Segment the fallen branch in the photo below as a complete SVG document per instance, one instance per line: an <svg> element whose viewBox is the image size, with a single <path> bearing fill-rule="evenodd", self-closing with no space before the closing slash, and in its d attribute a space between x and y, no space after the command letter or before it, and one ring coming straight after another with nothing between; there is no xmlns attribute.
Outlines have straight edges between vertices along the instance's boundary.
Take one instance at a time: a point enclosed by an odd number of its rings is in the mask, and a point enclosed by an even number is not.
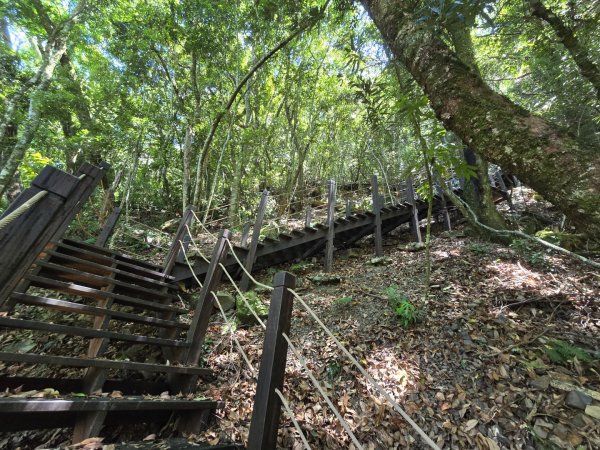
<svg viewBox="0 0 600 450"><path fill-rule="evenodd" d="M530 235L518 230L498 230L488 226L480 222L470 206L442 183L441 186L445 194L449 197L452 202L469 222L477 227L486 231L494 235L506 238L515 237L523 238L536 243L542 246L556 251L597 269L600 269L600 264L594 261L537 237Z"/></svg>

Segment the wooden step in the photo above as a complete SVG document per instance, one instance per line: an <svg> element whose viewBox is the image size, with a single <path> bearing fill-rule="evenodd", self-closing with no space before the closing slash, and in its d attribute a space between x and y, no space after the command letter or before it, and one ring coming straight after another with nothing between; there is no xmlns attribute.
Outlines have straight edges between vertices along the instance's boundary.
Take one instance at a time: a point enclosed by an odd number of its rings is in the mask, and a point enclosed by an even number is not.
<svg viewBox="0 0 600 450"><path fill-rule="evenodd" d="M337 225L345 225L350 223L350 220L348 220L344 218L340 218L335 221L336 226Z"/></svg>
<svg viewBox="0 0 600 450"><path fill-rule="evenodd" d="M117 252L112 251L104 247L101 247L83 242L66 239L62 239L66 244L78 247L87 249L93 252L113 257L116 259L135 264L135 265L156 271L162 271L162 266L144 261L138 260L130 256Z"/></svg>
<svg viewBox="0 0 600 450"><path fill-rule="evenodd" d="M34 286L50 289L87 298L99 300L103 300L107 298L112 298L115 302L132 306L159 311L169 311L184 314L188 312L188 309L183 309L166 304L146 300L96 289L74 283L57 281L44 277L32 275L26 275L25 279L29 280Z"/></svg>
<svg viewBox="0 0 600 450"><path fill-rule="evenodd" d="M85 248L78 247L63 242L55 243L61 252L71 254L75 253L80 258L93 261L105 265L111 265L116 262L118 269L140 274L160 280L174 280L174 277L164 274L161 269L160 271L146 268L131 262L121 261L116 261L109 255L100 254Z"/></svg>
<svg viewBox="0 0 600 450"><path fill-rule="evenodd" d="M292 236L297 237L301 237L305 236L305 232L300 230L292 230L291 232Z"/></svg>
<svg viewBox="0 0 600 450"><path fill-rule="evenodd" d="M311 227L306 227L303 229L307 232L311 233L315 233L319 231L317 228Z"/></svg>
<svg viewBox="0 0 600 450"><path fill-rule="evenodd" d="M76 420L80 419L82 415L100 412L107 414L104 422L108 425L148 422L164 422L168 420L173 411L179 411L187 415L195 413L208 412L222 407L224 403L208 400L186 400L180 399L170 400L155 400L138 397L128 397L121 399L103 398L39 399L0 398L0 431L15 431L28 429L61 428L73 426Z"/></svg>
<svg viewBox="0 0 600 450"><path fill-rule="evenodd" d="M290 241L288 240L292 240L295 238L291 235L286 233L280 233L279 236L279 240L285 240Z"/></svg>
<svg viewBox="0 0 600 450"><path fill-rule="evenodd" d="M62 300L36 296L20 293L13 293L10 297L21 303L71 313L96 316L108 316L114 319L130 322L146 324L166 328L173 328L188 329L189 325L183 323L130 313L103 308Z"/></svg>
<svg viewBox="0 0 600 450"><path fill-rule="evenodd" d="M114 273L117 275L125 277L136 282L161 287L175 288L174 286L159 280L139 275L133 273L90 261L63 253L55 251L49 251L48 253L51 257L48 262L57 262L56 260L64 262L61 265L100 275Z"/></svg>
<svg viewBox="0 0 600 450"><path fill-rule="evenodd" d="M314 225L314 229L315 228L319 230L328 230L328 226L321 223L318 223Z"/></svg>
<svg viewBox="0 0 600 450"><path fill-rule="evenodd" d="M277 239L269 237L265 237L263 241L264 244L267 245L275 245L281 242Z"/></svg>
<svg viewBox="0 0 600 450"><path fill-rule="evenodd" d="M140 295L163 298L170 300L178 300L178 296L162 292L157 289L150 289L123 281L117 280L111 277L107 277L93 274L57 264L44 261L40 261L36 264L44 269L38 274L45 277L49 273L55 277L59 275L60 281L73 281L88 284L94 287L102 287L112 285L118 286L134 292Z"/></svg>
<svg viewBox="0 0 600 450"><path fill-rule="evenodd" d="M145 363L98 358L70 357L24 353L0 352L0 361L18 363L35 364L54 365L68 367L79 367L81 368L94 367L105 369L128 370L141 372L166 373L201 376L210 378L214 376L213 372L209 369L192 366L185 366L169 365Z"/></svg>
<svg viewBox="0 0 600 450"><path fill-rule="evenodd" d="M36 330L39 331L78 336L89 338L106 338L120 341L182 348L188 347L191 345L185 341L144 336L83 327L56 324L38 321L12 318L13 317L0 317L0 326L10 328Z"/></svg>

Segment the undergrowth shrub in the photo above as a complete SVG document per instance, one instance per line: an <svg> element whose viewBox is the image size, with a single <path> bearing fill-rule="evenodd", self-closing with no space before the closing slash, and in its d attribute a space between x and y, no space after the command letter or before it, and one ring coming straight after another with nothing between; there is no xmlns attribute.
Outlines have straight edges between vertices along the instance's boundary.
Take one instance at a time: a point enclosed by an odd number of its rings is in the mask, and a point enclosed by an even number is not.
<svg viewBox="0 0 600 450"><path fill-rule="evenodd" d="M384 292L388 299L388 301L401 325L403 328L407 328L421 320L423 315L423 311L412 303L407 296L401 293L397 285L393 284L386 288Z"/></svg>

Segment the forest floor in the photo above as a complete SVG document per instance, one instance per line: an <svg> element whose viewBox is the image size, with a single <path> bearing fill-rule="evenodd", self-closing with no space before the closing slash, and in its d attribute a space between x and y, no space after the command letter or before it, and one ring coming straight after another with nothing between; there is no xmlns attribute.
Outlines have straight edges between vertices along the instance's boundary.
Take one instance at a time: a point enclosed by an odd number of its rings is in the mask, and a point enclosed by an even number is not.
<svg viewBox="0 0 600 450"><path fill-rule="evenodd" d="M336 253L332 284L319 283L322 261L317 259L277 268L293 272L298 278L296 291L378 382L393 396L412 418L442 449L600 449L600 339L600 278L598 272L563 256L519 243L509 246L477 240L461 226L451 232L433 231L431 250L432 272L428 300L424 300L425 251L406 251L410 236L407 231L386 236L383 260L374 260L372 240L368 238L353 249ZM413 429L373 389L299 303L295 302L290 337L366 449L428 448ZM192 441L215 443L246 441L256 384L230 336L232 329L256 369L259 365L264 333L259 325L233 327L216 314L210 326L205 364L217 374L217 379L200 387L199 395L226 402L213 425L203 434L188 437ZM354 446L297 361L289 351L284 393L313 449L348 449ZM407 300L419 309L418 322L404 328L390 303L390 297ZM278 447L285 449L302 449L302 444L289 417L282 412ZM170 430L135 430L118 430L118 440L145 435L150 441L168 436ZM530 211L547 212L532 199L523 197ZM275 269L258 275L263 283L271 279ZM268 303L269 293L259 293L259 297ZM590 396L595 400L586 410Z"/></svg>

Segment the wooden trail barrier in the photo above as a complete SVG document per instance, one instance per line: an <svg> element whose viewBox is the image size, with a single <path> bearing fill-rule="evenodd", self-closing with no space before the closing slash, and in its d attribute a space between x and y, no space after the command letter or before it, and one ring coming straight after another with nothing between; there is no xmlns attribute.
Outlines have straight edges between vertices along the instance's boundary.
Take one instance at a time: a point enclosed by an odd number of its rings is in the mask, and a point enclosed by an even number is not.
<svg viewBox="0 0 600 450"><path fill-rule="evenodd" d="M170 247L163 263L163 273L171 273L172 269L176 262L184 262L184 257L183 255L189 246L191 238L188 231L191 227L194 217L194 211L193 207L187 207L180 222Z"/></svg>
<svg viewBox="0 0 600 450"><path fill-rule="evenodd" d="M19 283L33 262L55 236L62 236L67 227L100 182L108 168L105 164L100 167L84 164L76 175L71 175L47 165L33 181L31 187L25 190L9 207L1 217L5 217L38 193L44 191L49 192L21 215L0 230L0 247L2 254L0 261L0 308L6 312L11 306L6 304L6 300Z"/></svg>
<svg viewBox="0 0 600 450"><path fill-rule="evenodd" d="M383 205L379 195L378 180L376 175L373 175L371 180L372 198L372 211L375 217L374 221L375 229L374 235L375 249L375 254L379 257L383 256L382 230L381 209Z"/></svg>
<svg viewBox="0 0 600 450"><path fill-rule="evenodd" d="M419 212L417 207L416 198L412 175L407 178L406 185L406 192L407 200L410 205L411 214L410 219L410 224L413 237L416 242L421 243L422 239L419 226Z"/></svg>
<svg viewBox="0 0 600 450"><path fill-rule="evenodd" d="M264 190L262 193L256 220L254 226L252 237L245 261L245 268L248 273L251 273L255 260L257 247L258 247L260 235L266 209L268 197L268 191ZM243 273L240 285L241 291L247 291L250 286L250 280L246 273Z"/></svg>
<svg viewBox="0 0 600 450"><path fill-rule="evenodd" d="M288 335L290 330L293 302L293 297L289 289L295 289L295 277L287 272L279 272L274 277L272 294L257 384L256 392L249 433L248 450L275 450L281 409L281 401L275 390L283 391L283 386L287 356L288 345L282 334Z"/></svg>
<svg viewBox="0 0 600 450"><path fill-rule="evenodd" d="M122 211L122 207L115 207L109 216L106 220L101 231L96 240L95 245L101 247L105 246L114 229Z"/></svg>
<svg viewBox="0 0 600 450"><path fill-rule="evenodd" d="M336 190L336 182L333 180L329 180L328 185L328 204L327 227L327 239L325 255L325 272L331 272L333 264L334 241L335 233L334 226L335 228L335 212Z"/></svg>

